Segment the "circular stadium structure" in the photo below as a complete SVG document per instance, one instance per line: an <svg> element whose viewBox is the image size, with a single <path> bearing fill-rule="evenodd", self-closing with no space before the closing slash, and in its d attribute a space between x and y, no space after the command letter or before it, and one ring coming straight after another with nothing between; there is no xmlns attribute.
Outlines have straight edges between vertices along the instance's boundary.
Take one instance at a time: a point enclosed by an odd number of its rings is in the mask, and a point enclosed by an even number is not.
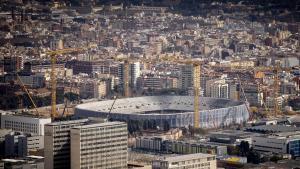
<svg viewBox="0 0 300 169"><path fill-rule="evenodd" d="M194 116L193 96L147 96L143 97L135 97L131 98L117 99L113 107L112 107L114 100L109 100L87 103L76 106L75 111L75 116L80 118L89 117L98 117L105 118L109 116L112 120L128 121L132 120L141 122L148 121L153 121L158 126L168 123L169 127L182 127L193 126ZM201 97L199 105L200 106L199 117L199 128L214 128L227 126L233 124L240 124L247 121L249 117L249 113L244 102L235 101L226 99L216 98Z"/></svg>

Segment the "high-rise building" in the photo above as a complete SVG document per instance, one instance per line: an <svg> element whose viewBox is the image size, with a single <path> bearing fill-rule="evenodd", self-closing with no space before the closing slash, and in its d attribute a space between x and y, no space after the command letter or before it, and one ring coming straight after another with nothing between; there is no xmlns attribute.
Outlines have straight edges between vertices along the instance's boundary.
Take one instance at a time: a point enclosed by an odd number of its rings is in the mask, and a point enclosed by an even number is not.
<svg viewBox="0 0 300 169"><path fill-rule="evenodd" d="M138 86L137 85L138 78L139 78L141 73L140 68L141 70L140 63L141 62L135 62L130 64L129 65L129 86L134 87ZM125 68L124 70L124 64L120 64L118 68L118 76L120 80L121 83L125 82L124 81L125 71L124 73Z"/></svg>
<svg viewBox="0 0 300 169"><path fill-rule="evenodd" d="M88 119L80 119L82 120L77 120L58 122L47 124L45 127L45 136L44 140L45 140L44 144L45 148L44 147L45 163L45 169L70 169L70 158L71 160L70 153L70 131L72 127L80 126L81 125L88 122Z"/></svg>
<svg viewBox="0 0 300 169"><path fill-rule="evenodd" d="M4 65L4 72L15 72L21 70L23 67L23 61L22 57L12 56L10 57L4 57L3 63Z"/></svg>
<svg viewBox="0 0 300 169"><path fill-rule="evenodd" d="M131 64L130 65L130 75L131 85L132 87L136 87L137 86L137 82L138 76L139 78L141 73L140 70L140 62L135 62Z"/></svg>
<svg viewBox="0 0 300 169"><path fill-rule="evenodd" d="M71 129L71 168L74 169L90 168L99 169L105 168L108 169L123 168L127 168L127 127L126 123L122 122L103 122L105 123L100 123L78 126Z"/></svg>
<svg viewBox="0 0 300 169"><path fill-rule="evenodd" d="M44 144L45 146L44 150L45 158L45 169L62 169L91 168L89 167L98 168L126 168L127 164L127 127L126 123L118 122L104 122L100 123L99 121L90 119L83 119L79 120L75 120L58 122L47 124L45 127L45 140Z"/></svg>
<svg viewBox="0 0 300 169"><path fill-rule="evenodd" d="M221 98L229 98L229 87L228 83L226 83L225 79L213 79L208 81L207 80L206 87L206 96L210 97Z"/></svg>
<svg viewBox="0 0 300 169"><path fill-rule="evenodd" d="M191 65L182 65L180 71L181 69L181 73L179 81L180 81L179 86L179 88L183 89L187 89L191 87L193 87L193 66Z"/></svg>
<svg viewBox="0 0 300 169"><path fill-rule="evenodd" d="M263 92L259 91L258 86L254 84L246 84L248 85L243 85L244 89L244 92L245 96L247 99L248 103L252 106L262 106L263 104ZM241 92L240 91L240 96L239 96L240 98L245 100L245 99L242 95L243 93Z"/></svg>
<svg viewBox="0 0 300 169"><path fill-rule="evenodd" d="M238 101L240 98L240 85L237 83L232 82L232 83L229 84L229 99Z"/></svg>

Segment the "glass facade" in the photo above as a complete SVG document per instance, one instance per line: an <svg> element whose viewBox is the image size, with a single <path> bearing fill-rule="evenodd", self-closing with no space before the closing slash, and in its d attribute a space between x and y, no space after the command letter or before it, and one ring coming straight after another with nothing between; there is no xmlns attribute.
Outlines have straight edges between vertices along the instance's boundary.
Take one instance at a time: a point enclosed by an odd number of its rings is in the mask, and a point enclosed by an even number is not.
<svg viewBox="0 0 300 169"><path fill-rule="evenodd" d="M289 142L288 147L288 153L292 155L294 157L299 157L300 155L300 140L293 140Z"/></svg>

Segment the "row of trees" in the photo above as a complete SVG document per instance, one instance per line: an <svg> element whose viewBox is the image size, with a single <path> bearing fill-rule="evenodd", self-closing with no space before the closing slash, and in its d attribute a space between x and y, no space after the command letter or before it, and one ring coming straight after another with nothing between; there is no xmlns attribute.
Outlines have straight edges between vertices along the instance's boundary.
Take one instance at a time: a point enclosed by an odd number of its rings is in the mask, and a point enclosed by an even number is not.
<svg viewBox="0 0 300 169"><path fill-rule="evenodd" d="M276 162L282 159L282 157L276 155L270 156L272 157L264 156L263 156L252 148L251 149L249 143L246 141L242 141L239 146L229 146L228 149L228 154L232 155L236 155L244 157L247 157L247 161L248 163L252 163L257 164L269 161Z"/></svg>

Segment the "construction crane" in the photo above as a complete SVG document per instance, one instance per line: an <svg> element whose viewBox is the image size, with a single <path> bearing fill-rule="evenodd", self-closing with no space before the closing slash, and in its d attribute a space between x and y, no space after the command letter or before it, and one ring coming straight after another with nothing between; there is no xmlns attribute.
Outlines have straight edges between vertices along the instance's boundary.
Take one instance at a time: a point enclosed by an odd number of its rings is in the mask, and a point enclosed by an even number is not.
<svg viewBox="0 0 300 169"><path fill-rule="evenodd" d="M17 78L20 83L22 88L26 93L30 100L32 104L34 109L35 109L36 113L36 115L40 115L36 105L32 97L31 96L31 95L28 91L28 90L25 85L22 81L17 72L16 74Z"/></svg>
<svg viewBox="0 0 300 169"><path fill-rule="evenodd" d="M199 112L199 105L200 85L200 70L202 62L203 61L186 58L170 57L164 57L153 59L148 59L142 58L136 59L126 57L128 58L113 58L117 61L123 61L124 63L124 86L123 84L124 89L124 93L125 97L129 97L130 95L129 90L130 92L129 85L129 77L130 77L129 73L130 69L129 70L130 63L137 61L142 61L150 63L165 62L176 63L188 65L192 65L193 67L193 77L194 105L194 128L199 128L200 115Z"/></svg>
<svg viewBox="0 0 300 169"><path fill-rule="evenodd" d="M85 50L86 49L80 48L66 48L68 49L63 49L48 51L47 50L46 55L50 56L51 62L51 73L50 77L51 85L51 118L54 119L58 117L58 113L56 110L56 87L57 83L56 78L56 62L58 55L62 55Z"/></svg>
<svg viewBox="0 0 300 169"><path fill-rule="evenodd" d="M70 101L71 100L70 97L69 98L65 100L65 103L63 111L61 117L64 117L65 112L67 111L68 101L69 100ZM71 93L73 88L73 84L71 82L70 93ZM66 114L66 116L67 116L67 115Z"/></svg>
<svg viewBox="0 0 300 169"><path fill-rule="evenodd" d="M276 62L274 66L263 66L259 67L251 68L251 71L255 71L259 72L264 71L272 71L274 73L273 94L272 98L273 96L274 107L273 111L274 111L273 115L276 117L277 115L281 113L281 111L277 101L277 99L279 95L279 90L280 82L279 73L282 71L291 71L291 68L283 68L280 66L280 62ZM265 104L265 109L266 109L268 114L270 114L266 106ZM258 87L259 89L259 86Z"/></svg>
<svg viewBox="0 0 300 169"><path fill-rule="evenodd" d="M199 122L202 120L200 120L200 116L199 109L200 111L199 105L200 87L200 81L201 69L202 61L198 60L191 59L187 59L172 57L173 58L168 57L166 58L161 58L162 61L166 61L176 63L188 65L192 65L193 67L193 82L194 100L194 128L199 128L200 126Z"/></svg>
<svg viewBox="0 0 300 169"><path fill-rule="evenodd" d="M240 77L237 73L237 78L239 82L243 96L245 100L245 104L248 112L251 113L249 106L249 103L245 94L244 88L241 81ZM250 120L252 120L254 118L252 113L251 115L250 113Z"/></svg>

